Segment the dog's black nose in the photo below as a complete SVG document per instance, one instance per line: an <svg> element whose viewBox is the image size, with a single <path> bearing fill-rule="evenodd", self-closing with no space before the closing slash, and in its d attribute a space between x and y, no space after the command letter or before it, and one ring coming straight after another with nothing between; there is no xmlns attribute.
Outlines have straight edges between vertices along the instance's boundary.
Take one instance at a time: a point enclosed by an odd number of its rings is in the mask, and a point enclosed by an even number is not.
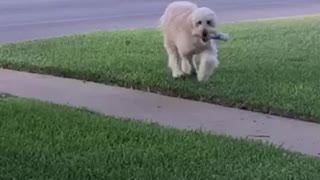
<svg viewBox="0 0 320 180"><path fill-rule="evenodd" d="M207 37L208 35L208 31L204 29L202 33L203 37Z"/></svg>

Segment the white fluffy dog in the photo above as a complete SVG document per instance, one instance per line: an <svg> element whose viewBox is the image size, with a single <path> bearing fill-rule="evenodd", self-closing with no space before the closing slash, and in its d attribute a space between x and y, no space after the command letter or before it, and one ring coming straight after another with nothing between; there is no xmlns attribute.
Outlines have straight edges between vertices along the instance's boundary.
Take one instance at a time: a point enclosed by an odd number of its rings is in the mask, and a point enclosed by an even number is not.
<svg viewBox="0 0 320 180"><path fill-rule="evenodd" d="M209 38L210 34L216 33L215 29L217 24L216 19L216 15L214 11L206 7L199 7L193 3L185 1L177 1L169 4L160 19L160 27L164 40L164 44L168 57L168 65L172 72L172 77L177 78L186 75L190 75L196 71L198 81L206 81L213 73L215 68L218 67L219 62L217 58L217 49L215 41ZM199 67L197 68L196 58L197 54L200 58Z"/></svg>

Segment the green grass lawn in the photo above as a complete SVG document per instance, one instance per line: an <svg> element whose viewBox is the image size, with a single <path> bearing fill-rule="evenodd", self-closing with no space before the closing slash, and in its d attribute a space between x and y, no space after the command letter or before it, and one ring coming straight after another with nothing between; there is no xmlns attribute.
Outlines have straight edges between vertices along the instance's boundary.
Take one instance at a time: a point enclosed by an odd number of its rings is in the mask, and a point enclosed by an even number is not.
<svg viewBox="0 0 320 180"><path fill-rule="evenodd" d="M285 151L266 144L193 131L181 131L162 127L152 124L107 117L83 110L12 97L0 98L0 179L55 179L59 180L66 179L73 179L77 180L86 179L102 179L127 180L131 179L148 180L165 180L198 179L236 180L261 179L284 180L284 179L311 180L320 179L320 160Z"/></svg>
<svg viewBox="0 0 320 180"><path fill-rule="evenodd" d="M219 42L219 52L220 66L215 75L206 83L198 83L194 77L184 80L173 80L167 66L166 54L162 44L162 39L159 31L153 29L129 31L107 32L59 38L15 44L4 45L0 47L0 67L62 76L94 81L113 85L117 85L156 92L168 95L198 100L246 109L299 118L307 120L320 121L320 92L319 88L320 80L320 16L302 18L266 21L262 22L250 22L221 25L220 30L230 34L232 39L228 42Z"/></svg>

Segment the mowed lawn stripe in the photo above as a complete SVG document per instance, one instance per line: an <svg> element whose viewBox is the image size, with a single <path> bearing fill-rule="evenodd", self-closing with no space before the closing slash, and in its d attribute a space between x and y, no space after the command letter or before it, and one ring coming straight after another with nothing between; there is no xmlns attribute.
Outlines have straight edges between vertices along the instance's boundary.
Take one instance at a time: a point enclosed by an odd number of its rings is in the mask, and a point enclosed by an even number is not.
<svg viewBox="0 0 320 180"><path fill-rule="evenodd" d="M135 179L148 180L152 179L156 180L205 179L229 180L266 179L281 180L285 179L308 180L320 179L320 160L298 154L288 152L273 146L247 140L215 135L198 131L186 131L164 128L157 125L104 116L81 109L77 109L64 106L49 104L37 101L9 97L0 99L0 179L113 179L122 180Z"/></svg>
<svg viewBox="0 0 320 180"><path fill-rule="evenodd" d="M310 17L227 24L222 25L219 30L230 34L231 38L230 42L219 42L219 54L220 66L207 83L198 83L195 77L177 80L173 79L167 66L167 59L159 30L149 29L128 31L104 32L20 43L3 45L0 48L0 67L55 75L93 81L113 85L128 87L179 97L198 100L246 109L319 122L320 118L320 93L319 89L320 65L319 57L320 53L320 20L319 16Z"/></svg>

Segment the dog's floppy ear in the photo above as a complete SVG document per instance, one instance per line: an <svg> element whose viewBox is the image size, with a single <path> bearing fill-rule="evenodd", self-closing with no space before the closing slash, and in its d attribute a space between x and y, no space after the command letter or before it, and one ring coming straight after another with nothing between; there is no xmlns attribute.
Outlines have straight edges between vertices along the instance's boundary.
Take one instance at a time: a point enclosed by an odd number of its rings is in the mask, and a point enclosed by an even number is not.
<svg viewBox="0 0 320 180"><path fill-rule="evenodd" d="M188 16L187 20L188 24L190 27L191 28L195 28L196 26L197 25L193 22L195 21L194 18L194 13L193 12Z"/></svg>
<svg viewBox="0 0 320 180"><path fill-rule="evenodd" d="M197 22L199 20L197 20L195 12L192 12L188 17L187 19L188 25L191 31L192 36L197 36L201 37L201 33L200 35L199 32L197 25L198 27Z"/></svg>
<svg viewBox="0 0 320 180"><path fill-rule="evenodd" d="M212 18L212 25L213 27L217 27L218 25L218 18L216 12L210 9L208 10L211 12L210 15Z"/></svg>

